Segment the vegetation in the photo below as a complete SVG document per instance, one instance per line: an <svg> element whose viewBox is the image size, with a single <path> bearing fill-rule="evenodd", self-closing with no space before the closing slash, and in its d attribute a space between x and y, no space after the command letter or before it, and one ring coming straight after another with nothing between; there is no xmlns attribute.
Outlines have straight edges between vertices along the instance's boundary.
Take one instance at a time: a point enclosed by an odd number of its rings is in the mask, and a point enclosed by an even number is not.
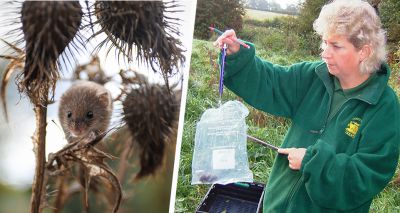
<svg viewBox="0 0 400 213"><path fill-rule="evenodd" d="M205 110L217 106L218 100L218 87L219 75L217 61L219 50L213 47L211 41L194 40L191 62L189 83L187 97L186 109L181 151L179 175L175 205L175 212L193 212L208 191L210 185L191 185L191 165L196 127L196 123ZM307 38L293 30L298 24L293 17L282 17L263 21L257 20L246 20L242 30L238 35L241 39L251 41L256 45L257 55L272 62L287 65L302 61L308 61L319 60L318 48L316 53L310 50ZM280 145L290 124L289 120L269 115L246 105L251 112L246 120L249 127L248 132L249 134L276 145ZM276 154L260 145L248 142L248 151L249 165L254 175L254 181L266 183ZM399 186L392 181L374 200L371 208L371 212L400 212L400 199ZM400 65L399 61L400 55L400 50L391 61L392 74L389 82L399 96L400 93ZM240 99L226 89L223 96L223 102L230 100Z"/></svg>
<svg viewBox="0 0 400 213"><path fill-rule="evenodd" d="M400 41L400 1L396 0L385 0L380 3L379 7L380 15L383 25L387 31L388 37L388 41L391 42L395 43Z"/></svg>
<svg viewBox="0 0 400 213"><path fill-rule="evenodd" d="M198 0L197 3L195 24L194 37L202 39L207 39L211 37L208 27L212 25L222 30L230 28L240 31L242 28L243 21L243 17L245 14L243 3L241 0L222 0L218 1L208 0Z"/></svg>

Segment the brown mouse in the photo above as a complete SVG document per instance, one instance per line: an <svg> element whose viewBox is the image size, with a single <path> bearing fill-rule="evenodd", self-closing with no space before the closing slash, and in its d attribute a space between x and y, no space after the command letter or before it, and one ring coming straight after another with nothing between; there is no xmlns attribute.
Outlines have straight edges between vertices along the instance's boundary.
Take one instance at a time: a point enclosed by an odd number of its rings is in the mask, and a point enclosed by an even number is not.
<svg viewBox="0 0 400 213"><path fill-rule="evenodd" d="M88 81L83 81L74 84L62 95L59 106L59 119L68 142L70 143L76 140L82 140L86 143L91 141L98 135L103 133L107 130L110 120L112 112L112 100L110 92L106 88L99 84Z"/></svg>

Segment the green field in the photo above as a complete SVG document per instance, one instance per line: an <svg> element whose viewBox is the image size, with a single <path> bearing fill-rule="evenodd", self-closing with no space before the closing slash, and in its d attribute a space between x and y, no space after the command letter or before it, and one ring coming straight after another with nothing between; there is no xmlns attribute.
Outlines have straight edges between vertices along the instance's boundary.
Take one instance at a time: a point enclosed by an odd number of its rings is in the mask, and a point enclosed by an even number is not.
<svg viewBox="0 0 400 213"><path fill-rule="evenodd" d="M245 19L249 19L258 20L260 21L268 19L272 19L276 17L286 16L290 16L286 14L277 13L273 12L265 11L250 9L246 9Z"/></svg>

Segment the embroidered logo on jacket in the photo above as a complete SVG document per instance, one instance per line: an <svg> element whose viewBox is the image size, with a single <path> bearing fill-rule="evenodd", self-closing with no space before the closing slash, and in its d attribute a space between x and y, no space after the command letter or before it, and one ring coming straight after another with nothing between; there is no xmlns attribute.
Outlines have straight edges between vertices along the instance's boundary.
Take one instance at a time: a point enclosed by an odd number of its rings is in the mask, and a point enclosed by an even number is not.
<svg viewBox="0 0 400 213"><path fill-rule="evenodd" d="M361 121L361 119L356 117L354 118L352 118L351 121L350 121L345 129L345 133L352 138L354 138L356 134L358 131Z"/></svg>

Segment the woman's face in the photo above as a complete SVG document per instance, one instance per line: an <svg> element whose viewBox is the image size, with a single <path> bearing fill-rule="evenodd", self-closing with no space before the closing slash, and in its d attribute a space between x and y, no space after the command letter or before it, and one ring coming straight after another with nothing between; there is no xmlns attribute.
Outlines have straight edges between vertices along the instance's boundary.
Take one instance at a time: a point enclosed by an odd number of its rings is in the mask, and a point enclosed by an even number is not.
<svg viewBox="0 0 400 213"><path fill-rule="evenodd" d="M321 55L323 60L325 61L328 67L329 72L333 75L339 77L344 77L351 75L358 74L360 73L359 68L361 56L360 50L356 49L352 43L350 43L346 37L339 35L324 35L322 38L323 41L322 46L323 51Z"/></svg>

